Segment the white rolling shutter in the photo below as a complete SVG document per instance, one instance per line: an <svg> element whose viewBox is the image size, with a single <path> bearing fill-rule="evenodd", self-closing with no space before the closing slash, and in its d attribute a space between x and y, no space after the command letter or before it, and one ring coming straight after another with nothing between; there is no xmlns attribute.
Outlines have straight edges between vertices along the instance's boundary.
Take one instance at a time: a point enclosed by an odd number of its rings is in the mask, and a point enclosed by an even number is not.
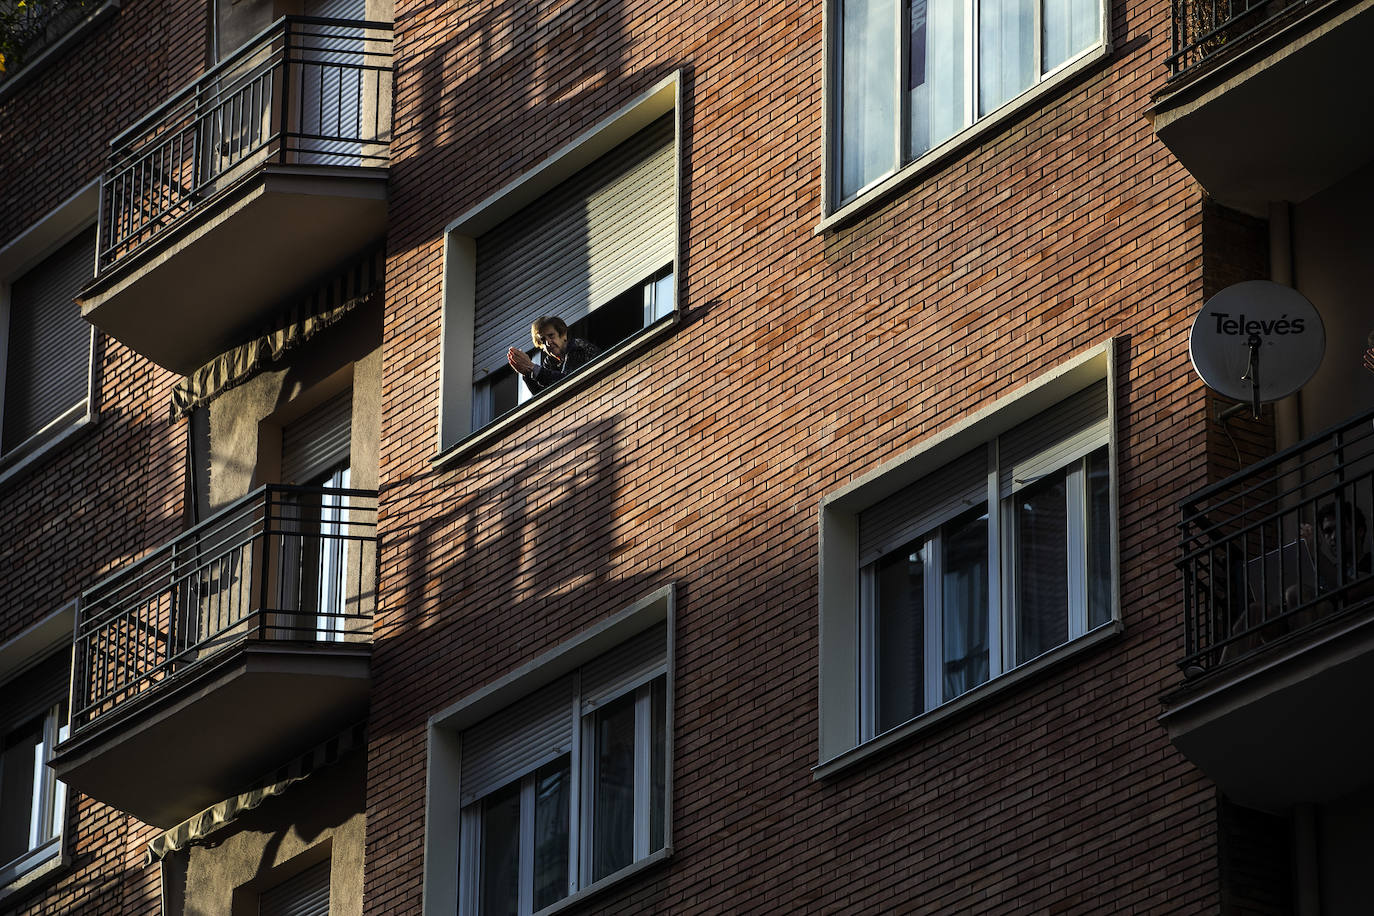
<svg viewBox="0 0 1374 916"><path fill-rule="evenodd" d="M461 803L466 805L570 751L576 717L574 706L574 678L568 675L462 732Z"/></svg>
<svg viewBox="0 0 1374 916"><path fill-rule="evenodd" d="M326 471L348 461L350 455L352 391L349 389L320 405L283 429L282 444L281 481L288 484L305 484Z"/></svg>
<svg viewBox="0 0 1374 916"><path fill-rule="evenodd" d="M474 378L504 365L509 346L530 347L529 325L540 315L555 314L571 324L674 261L676 235L675 151L673 117L665 116L477 240Z"/></svg>
<svg viewBox="0 0 1374 916"><path fill-rule="evenodd" d="M259 916L328 916L330 900L330 861L326 859L261 894L259 898Z"/></svg>
<svg viewBox="0 0 1374 916"><path fill-rule="evenodd" d="M986 500L989 472L987 446L980 446L894 494L882 502L862 511L859 516L859 564L865 566L972 507Z"/></svg>
<svg viewBox="0 0 1374 916"><path fill-rule="evenodd" d="M11 284L3 418L3 451L10 451L54 422L85 406L89 391L92 329L73 300L80 288L93 276L95 252L95 228L85 231Z"/></svg>
<svg viewBox="0 0 1374 916"><path fill-rule="evenodd" d="M1104 379L1061 401L1036 417L1019 425L1001 436L999 443L999 494L1005 496L1045 475L1059 470L1109 441L1107 390Z"/></svg>

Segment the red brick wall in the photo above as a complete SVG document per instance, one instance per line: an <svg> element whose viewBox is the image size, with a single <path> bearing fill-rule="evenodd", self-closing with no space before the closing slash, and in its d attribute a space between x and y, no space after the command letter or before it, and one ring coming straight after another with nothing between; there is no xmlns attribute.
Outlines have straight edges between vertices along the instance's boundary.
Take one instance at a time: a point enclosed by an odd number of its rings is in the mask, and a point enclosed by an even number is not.
<svg viewBox="0 0 1374 916"><path fill-rule="evenodd" d="M1206 429L1197 419L1204 392L1187 359L1187 328L1203 296L1199 190L1153 136L1143 113L1165 76L1169 5L1125 0L1113 4L1115 54L1104 64L850 223L820 235L822 4L566 4L538 8L488 2L398 9L397 157L393 166L382 446L382 591L374 660L365 912L418 913L423 869L426 717L670 580L679 584L673 861L581 907L598 912L1203 912L1217 908L1214 791L1174 750L1155 718L1182 651L1181 604L1176 568L1176 499L1204 482ZM1123 637L836 777L817 782L817 506L824 495L1111 335L1118 337ZM452 467L435 470L444 225L678 67L684 68L682 327L648 353Z"/></svg>
<svg viewBox="0 0 1374 916"><path fill-rule="evenodd" d="M111 340L101 339L100 421L66 442L28 470L0 485L0 501L8 522L0 532L0 590L7 597L0 609L0 642L72 601L103 574L166 540L181 524L185 429L165 421L172 377ZM197 73L205 61L205 9L202 3L124 1L123 8L0 101L0 247L8 243L98 176L111 138ZM71 870L29 894L0 903L2 914L144 914L158 912L158 870L141 866L150 828L78 793L70 793L67 820L73 864Z"/></svg>

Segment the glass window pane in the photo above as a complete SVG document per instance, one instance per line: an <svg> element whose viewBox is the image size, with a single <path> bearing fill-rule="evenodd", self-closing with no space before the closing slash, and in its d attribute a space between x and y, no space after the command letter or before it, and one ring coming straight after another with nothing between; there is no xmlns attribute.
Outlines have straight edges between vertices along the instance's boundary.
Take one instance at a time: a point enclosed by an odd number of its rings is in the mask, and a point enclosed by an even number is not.
<svg viewBox="0 0 1374 916"><path fill-rule="evenodd" d="M1061 470L1010 496L1014 509L1015 525L1016 640L1018 664L1034 658L1068 640L1068 554L1066 488L1066 474Z"/></svg>
<svg viewBox="0 0 1374 916"><path fill-rule="evenodd" d="M1108 451L1105 446L1090 454L1087 463L1088 510L1087 565L1088 628L1093 628L1109 622L1112 613L1111 600L1111 531L1110 472Z"/></svg>
<svg viewBox="0 0 1374 916"><path fill-rule="evenodd" d="M651 757L650 761L651 773L650 828L650 852L659 851L665 844L666 794L667 772L666 747L666 677L660 677L653 682L651 704Z"/></svg>
<svg viewBox="0 0 1374 916"><path fill-rule="evenodd" d="M1031 86L1035 79L1034 42L1034 0L981 0L979 7L978 39L979 47L979 117L986 115Z"/></svg>
<svg viewBox="0 0 1374 916"><path fill-rule="evenodd" d="M875 627L875 702L876 732L882 733L924 712L924 592L925 572L922 557L923 542L918 540L879 559L876 564Z"/></svg>
<svg viewBox="0 0 1374 916"><path fill-rule="evenodd" d="M951 700L989 679L988 519L985 503L976 517L968 517L945 527L942 533L942 630L943 700Z"/></svg>
<svg viewBox="0 0 1374 916"><path fill-rule="evenodd" d="M910 35L907 69L907 85L909 117L908 158L916 158L952 135L965 125L965 22L967 6L964 0L906 0Z"/></svg>
<svg viewBox="0 0 1374 916"><path fill-rule="evenodd" d="M519 780L486 797L482 802L480 913L484 916L516 916L518 909L520 796Z"/></svg>
<svg viewBox="0 0 1374 916"><path fill-rule="evenodd" d="M596 714L594 726L595 753L593 841L593 880L599 879L632 863L634 858L634 755L635 721L634 696L630 695L606 705Z"/></svg>
<svg viewBox="0 0 1374 916"><path fill-rule="evenodd" d="M1043 72L1048 72L1098 42L1100 33L1100 4L1095 0L1044 0L1043 15Z"/></svg>
<svg viewBox="0 0 1374 916"><path fill-rule="evenodd" d="M569 842L571 769L569 757L565 756L535 772L534 894L534 910L539 910L567 896L569 881Z"/></svg>
<svg viewBox="0 0 1374 916"><path fill-rule="evenodd" d="M894 28L896 24L897 0L843 0L841 7L841 97L840 126L841 160L841 196L848 199L863 187L896 168L898 115L896 108L897 61Z"/></svg>
<svg viewBox="0 0 1374 916"><path fill-rule="evenodd" d="M36 759L41 755L44 717L40 716L4 736L3 747L0 751L0 866L26 853L32 848L30 841L32 831L36 789L34 780Z"/></svg>

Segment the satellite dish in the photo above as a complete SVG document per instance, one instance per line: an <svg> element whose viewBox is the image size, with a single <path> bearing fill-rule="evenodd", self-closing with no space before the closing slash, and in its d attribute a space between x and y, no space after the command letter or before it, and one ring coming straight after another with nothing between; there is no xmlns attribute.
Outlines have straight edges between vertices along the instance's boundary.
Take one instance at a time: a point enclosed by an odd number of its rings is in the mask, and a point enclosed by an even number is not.
<svg viewBox="0 0 1374 916"><path fill-rule="evenodd" d="M1296 392L1312 378L1321 362L1325 345L1324 327L1314 306L1296 289L1268 281L1250 281L1231 285L1210 298L1195 319L1190 335L1189 351L1194 368L1209 387L1232 399L1251 402L1254 415L1259 418L1259 404L1278 400Z"/></svg>

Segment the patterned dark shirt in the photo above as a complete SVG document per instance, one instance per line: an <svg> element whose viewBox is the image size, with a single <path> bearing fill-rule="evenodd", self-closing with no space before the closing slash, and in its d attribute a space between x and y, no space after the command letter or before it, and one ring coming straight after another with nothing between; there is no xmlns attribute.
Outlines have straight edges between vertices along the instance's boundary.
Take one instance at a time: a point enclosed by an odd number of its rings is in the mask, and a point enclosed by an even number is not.
<svg viewBox="0 0 1374 916"><path fill-rule="evenodd" d="M538 364L532 372L523 376L524 382L531 394L536 394L560 382L595 358L600 352L596 346L585 340L578 338L570 338L567 351L562 361L555 361L545 353L540 352Z"/></svg>

